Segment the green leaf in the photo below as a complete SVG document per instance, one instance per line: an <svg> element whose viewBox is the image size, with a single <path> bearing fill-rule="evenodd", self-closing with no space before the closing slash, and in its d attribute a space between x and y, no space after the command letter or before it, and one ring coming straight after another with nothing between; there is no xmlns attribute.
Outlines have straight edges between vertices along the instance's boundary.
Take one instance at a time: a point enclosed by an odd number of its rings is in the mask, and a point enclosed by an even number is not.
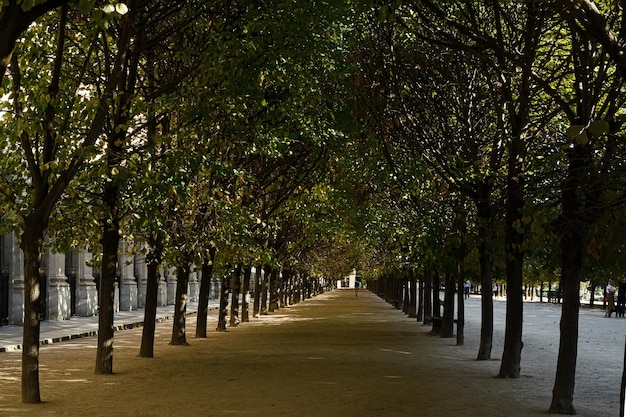
<svg viewBox="0 0 626 417"><path fill-rule="evenodd" d="M587 130L593 137L598 137L609 132L609 123L606 121L602 120L598 120L591 123Z"/></svg>
<svg viewBox="0 0 626 417"><path fill-rule="evenodd" d="M585 126L583 125L573 125L566 130L566 134L568 138L572 139L578 136L582 133L584 132Z"/></svg>
<svg viewBox="0 0 626 417"><path fill-rule="evenodd" d="M588 144L589 140L588 136L585 130L582 133L574 138L577 144L581 145L585 145Z"/></svg>
<svg viewBox="0 0 626 417"><path fill-rule="evenodd" d="M80 0L78 5L78 9L81 13L86 14L90 13L93 6L93 4L91 0Z"/></svg>

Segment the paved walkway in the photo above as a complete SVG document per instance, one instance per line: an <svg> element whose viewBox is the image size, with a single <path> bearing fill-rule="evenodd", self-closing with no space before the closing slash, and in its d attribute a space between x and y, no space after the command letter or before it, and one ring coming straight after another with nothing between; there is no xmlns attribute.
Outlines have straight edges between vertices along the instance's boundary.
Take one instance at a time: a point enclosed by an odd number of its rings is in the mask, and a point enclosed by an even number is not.
<svg viewBox="0 0 626 417"><path fill-rule="evenodd" d="M78 317L74 316L70 320L60 321L42 321L40 325L40 343L43 345L89 336L97 335L98 331L98 316L86 317ZM23 326L11 325L0 326L0 352L5 352L21 350L23 341ZM142 326L144 321L144 309L139 309L132 311L121 311L114 314L114 325L116 331ZM161 321L173 319L174 313L174 305L170 305L157 308L157 321ZM188 303L187 310L187 314L195 314L197 310L197 303ZM209 304L209 310L218 308L218 300L211 300Z"/></svg>

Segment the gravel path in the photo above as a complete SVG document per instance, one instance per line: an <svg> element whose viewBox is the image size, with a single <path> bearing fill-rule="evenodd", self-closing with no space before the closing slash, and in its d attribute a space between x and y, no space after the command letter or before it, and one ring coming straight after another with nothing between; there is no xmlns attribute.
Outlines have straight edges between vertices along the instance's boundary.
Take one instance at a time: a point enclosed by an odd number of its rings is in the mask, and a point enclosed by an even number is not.
<svg viewBox="0 0 626 417"><path fill-rule="evenodd" d="M480 301L477 295L466 301L465 346L456 346L456 338L444 339L428 335L429 327L418 323L367 291L354 292L336 290L219 333L210 331L208 339L194 339L195 322L191 316L188 321L188 346L170 346L171 322L158 323L154 359L137 358L141 329L126 330L115 334L114 375L93 375L96 337L89 337L41 347L41 378L42 405L24 405L20 403L20 351L0 354L0 416L227 416L372 417L545 416L550 402L556 364L560 307L552 304L525 303L525 314L522 377L513 381L494 378L499 369L504 333L505 300L495 300L494 347L491 361L476 361L480 328ZM619 412L619 394L626 329L626 320L603 318L603 311L583 309L580 316L580 337L575 402L579 416L617 416ZM209 329L215 329L215 313L210 313Z"/></svg>

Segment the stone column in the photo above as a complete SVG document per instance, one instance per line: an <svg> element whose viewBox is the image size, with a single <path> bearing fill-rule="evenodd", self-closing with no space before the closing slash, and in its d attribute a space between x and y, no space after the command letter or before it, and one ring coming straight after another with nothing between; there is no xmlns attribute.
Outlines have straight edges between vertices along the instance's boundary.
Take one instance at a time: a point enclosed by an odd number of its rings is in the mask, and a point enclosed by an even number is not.
<svg viewBox="0 0 626 417"><path fill-rule="evenodd" d="M176 298L176 290L177 282L176 269L172 267L166 268L167 280L167 305L174 305Z"/></svg>
<svg viewBox="0 0 626 417"><path fill-rule="evenodd" d="M137 279L138 296L137 297L137 308L144 308L146 303L147 281L147 271L146 258L144 253L136 252L134 259L134 272Z"/></svg>
<svg viewBox="0 0 626 417"><path fill-rule="evenodd" d="M157 306L166 306L168 299L168 284L165 278L165 272L162 266L159 269L158 295L157 296Z"/></svg>
<svg viewBox="0 0 626 417"><path fill-rule="evenodd" d="M126 242L122 242L118 257L118 266L120 270L119 295L119 307L120 311L131 311L137 309L137 284L134 275L134 257L128 254L128 245Z"/></svg>
<svg viewBox="0 0 626 417"><path fill-rule="evenodd" d="M191 269L189 276L188 289L188 302L197 302L199 298L199 275L202 273L196 271L196 267L192 264Z"/></svg>
<svg viewBox="0 0 626 417"><path fill-rule="evenodd" d="M83 317L93 316L97 315L98 309L98 296L97 289L93 274L93 270L90 264L92 260L92 254L85 250L78 250L77 253L76 277L77 281L77 298L76 315Z"/></svg>
<svg viewBox="0 0 626 417"><path fill-rule="evenodd" d="M19 325L23 325L24 321L24 259L22 250L18 245L16 235L12 234L5 237L5 258L8 262L9 272L10 276L9 281L9 291L10 295L9 302L9 324Z"/></svg>
<svg viewBox="0 0 626 417"><path fill-rule="evenodd" d="M48 248L45 253L48 258L47 277L48 286L47 305L47 311L46 318L51 321L59 321L69 319L71 315L71 309L70 305L71 301L70 289L70 285L65 274L65 254L54 252Z"/></svg>

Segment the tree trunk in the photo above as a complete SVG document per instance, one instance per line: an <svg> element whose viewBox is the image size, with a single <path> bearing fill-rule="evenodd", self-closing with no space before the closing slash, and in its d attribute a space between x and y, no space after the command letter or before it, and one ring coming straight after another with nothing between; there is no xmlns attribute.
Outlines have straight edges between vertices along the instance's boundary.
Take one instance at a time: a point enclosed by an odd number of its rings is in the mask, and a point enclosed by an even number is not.
<svg viewBox="0 0 626 417"><path fill-rule="evenodd" d="M409 301L408 318L417 318L417 280L415 274L414 268L410 267L409 270L409 277L408 284L409 292Z"/></svg>
<svg viewBox="0 0 626 417"><path fill-rule="evenodd" d="M241 284L241 274L242 268L239 264L233 269L233 274L231 280L231 293L230 316L230 320L229 324L232 328L239 324L239 299Z"/></svg>
<svg viewBox="0 0 626 417"><path fill-rule="evenodd" d="M576 367L579 318L579 285L581 274L584 246L582 236L575 230L570 230L568 234L561 237L563 296L562 313L560 325L560 340L556 374L551 405L549 411L554 413L565 414L576 414L573 402Z"/></svg>
<svg viewBox="0 0 626 417"><path fill-rule="evenodd" d="M177 266L177 280L175 306L174 317L172 332L171 345L187 345L186 334L186 309L188 298L188 287L190 271L190 266L187 262L186 264Z"/></svg>
<svg viewBox="0 0 626 417"><path fill-rule="evenodd" d="M262 274L263 276L262 268L258 265L255 269L255 273L254 296L253 317L258 318L260 314L261 301L262 281Z"/></svg>
<svg viewBox="0 0 626 417"><path fill-rule="evenodd" d="M562 193L562 214L560 219L561 237L561 276L563 299L560 327L560 340L556 374L551 404L549 411L554 413L567 414L576 414L573 402L577 354L579 319L579 290L583 256L586 246L590 222L593 221L593 214L588 214L585 209L581 188L586 182L585 174L591 164L589 147L577 146L569 153L570 162L567 179L563 182Z"/></svg>
<svg viewBox="0 0 626 417"><path fill-rule="evenodd" d="M114 312L115 280L117 268L118 254L118 250L120 238L119 231L119 225L117 221L103 221L102 251L102 264L99 289L98 336L98 344L96 356L95 374L113 374L113 362Z"/></svg>
<svg viewBox="0 0 626 417"><path fill-rule="evenodd" d="M465 239L467 225L465 220L467 216L466 209L465 196L461 196L459 203L456 210L454 223L458 237L458 247L455 251L455 256L457 263L456 280L458 288L457 295L458 314L457 321L457 346L464 345L464 311L465 289L465 274L464 265L467 252Z"/></svg>
<svg viewBox="0 0 626 417"><path fill-rule="evenodd" d="M441 309L440 288L440 278L438 272L434 272L432 276L432 283L433 305L433 317L441 317Z"/></svg>
<svg viewBox="0 0 626 417"><path fill-rule="evenodd" d="M242 300L241 317L241 322L249 322L249 295L250 291L251 271L252 267L250 265L245 268L244 274L243 285L242 295L243 294Z"/></svg>
<svg viewBox="0 0 626 417"><path fill-rule="evenodd" d="M266 315L268 314L268 293L269 287L268 283L270 279L270 270L268 266L264 267L264 271L265 271L261 287L261 314Z"/></svg>
<svg viewBox="0 0 626 417"><path fill-rule="evenodd" d="M228 313L228 296L230 291L229 288L229 284L232 278L224 274L220 279L220 297L219 302L218 321L216 331L226 331L226 321Z"/></svg>
<svg viewBox="0 0 626 417"><path fill-rule="evenodd" d="M410 281L407 277L403 281L404 286L402 307L402 311L406 314L410 316L411 303L410 294L411 288Z"/></svg>
<svg viewBox="0 0 626 417"><path fill-rule="evenodd" d="M425 308L424 301L425 288L424 287L425 282L422 274L420 276L417 283L418 287L417 288L417 294L418 299L416 313L416 320L419 322L423 321Z"/></svg>
<svg viewBox="0 0 626 417"><path fill-rule="evenodd" d="M146 255L147 271L146 297L144 315L144 323L142 331L142 337L139 356L149 358L154 357L154 340L156 324L157 302L160 277L159 270L160 270L163 248L163 236L159 232L152 241L150 245L150 252Z"/></svg>
<svg viewBox="0 0 626 417"><path fill-rule="evenodd" d="M278 295L279 297L278 290L279 286L278 281L278 271L276 268L272 268L270 275L269 282L270 295L269 306L269 312L275 312L278 308Z"/></svg>
<svg viewBox="0 0 626 417"><path fill-rule="evenodd" d="M458 258L457 263L457 284L458 288L457 295L458 314L457 321L457 346L461 346L464 345L464 301L465 297L464 293L465 273L465 254L463 250L463 254Z"/></svg>
<svg viewBox="0 0 626 417"><path fill-rule="evenodd" d="M207 338L207 322L209 298L210 287L212 276L213 266L216 250L213 246L209 249L209 259L205 259L203 263L199 294L198 311L196 325L196 332L195 334L197 338Z"/></svg>
<svg viewBox="0 0 626 417"><path fill-rule="evenodd" d="M21 237L21 247L24 253L24 316L22 362L22 402L30 404L40 403L39 368L39 348L40 326L41 308L39 276L39 269L41 262L41 248L43 240L44 229L36 226L40 221L30 217L25 221L25 228Z"/></svg>
<svg viewBox="0 0 626 417"><path fill-rule="evenodd" d="M432 274L429 269L425 269L424 274L423 283L424 281L424 287L423 291L424 297L424 321L428 317L433 317L432 292Z"/></svg>
<svg viewBox="0 0 626 417"><path fill-rule="evenodd" d="M479 244L479 257L481 280L481 333L479 349L477 360L490 360L493 341L493 309L492 286L493 263L491 257L492 248L491 241L491 234L492 211L488 201L490 193L490 187L483 185L484 190L474 202L477 208Z"/></svg>
<svg viewBox="0 0 626 417"><path fill-rule="evenodd" d="M444 308L440 337L445 338L453 337L454 333L454 312L455 278L450 274L446 272L445 283Z"/></svg>
<svg viewBox="0 0 626 417"><path fill-rule="evenodd" d="M523 282L523 257L522 246L524 242L524 235L515 224L523 225L524 185L522 167L518 161L523 159L523 141L518 135L511 143L510 150L507 191L505 243L507 286L506 323L504 349L499 374L499 378L520 378L521 353L523 345L522 338L523 306L523 294L522 290Z"/></svg>

